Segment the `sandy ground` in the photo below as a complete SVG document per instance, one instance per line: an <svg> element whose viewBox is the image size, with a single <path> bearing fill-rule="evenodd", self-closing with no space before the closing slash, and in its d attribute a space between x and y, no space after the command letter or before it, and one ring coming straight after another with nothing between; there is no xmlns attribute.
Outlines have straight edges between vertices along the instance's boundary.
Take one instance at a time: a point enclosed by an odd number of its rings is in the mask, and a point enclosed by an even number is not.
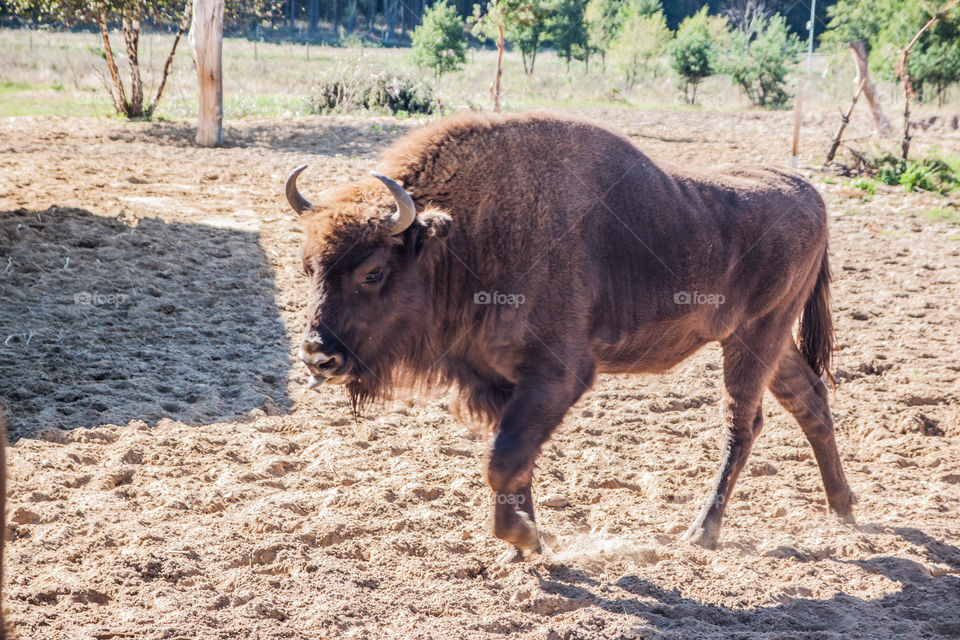
<svg viewBox="0 0 960 640"><path fill-rule="evenodd" d="M923 638L960 637L960 228L923 219L926 211L945 205L940 197L883 189L872 198L809 170L832 212L838 390L832 401L846 471L859 498L857 526L829 518L812 453L792 419L767 397L765 428L728 511L720 549L709 552L678 541L699 507L718 460L719 351L711 346L663 377L604 377L571 412L540 458L536 489L545 552L524 564L496 565L502 545L489 534L490 501L482 477L483 443L450 418L441 401L415 401L374 410L355 423L338 388L302 394L306 373L293 363L306 285L297 260L301 232L281 197L282 180L291 167L310 162L302 187L307 194L368 172L378 151L415 122L345 118L245 121L226 127L226 149L196 149L187 123L128 124L88 119L12 119L0 122L0 396L11 425L7 605L24 638L565 638ZM758 161L783 164L792 122L789 113L703 114L694 112L609 110L580 112L618 126L649 151L689 162ZM818 136L802 160L821 158L834 113L808 119ZM923 132L923 141L960 151L958 131L942 123Z"/></svg>

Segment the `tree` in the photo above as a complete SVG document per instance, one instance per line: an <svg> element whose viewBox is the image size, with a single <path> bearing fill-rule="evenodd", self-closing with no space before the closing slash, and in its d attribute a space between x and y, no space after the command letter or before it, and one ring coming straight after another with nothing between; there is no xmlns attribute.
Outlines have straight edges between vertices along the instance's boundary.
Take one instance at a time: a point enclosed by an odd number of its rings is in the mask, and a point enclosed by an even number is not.
<svg viewBox="0 0 960 640"><path fill-rule="evenodd" d="M606 57L612 43L619 32L622 0L589 0L585 8L584 15L589 45L593 51L600 53L601 57L603 70L606 71Z"/></svg>
<svg viewBox="0 0 960 640"><path fill-rule="evenodd" d="M715 73L715 60L714 39L711 34L712 26L705 6L695 14L683 20L678 29L676 37L668 46L671 67L678 73L680 87L684 93L684 100L691 105L696 102L696 95L699 82Z"/></svg>
<svg viewBox="0 0 960 640"><path fill-rule="evenodd" d="M110 77L109 81L105 80L116 112L129 118L151 118L163 93L178 44L189 23L191 4L183 0L95 0L12 0L11 7L21 16L37 18L67 25L87 23L95 23L99 26L104 49L103 54ZM155 23L174 21L178 26L170 51L161 72L154 97L145 101L143 81L139 61L139 40L141 24L145 19ZM122 82L109 37L110 23L121 25L129 64L129 88Z"/></svg>
<svg viewBox="0 0 960 640"><path fill-rule="evenodd" d="M765 19L761 18L751 30L736 30L731 33L719 63L720 71L731 76L734 82L743 89L753 104L760 106L783 106L790 98L783 89L789 66L793 64L801 49L801 43L797 36L787 31L786 21L783 16L776 15Z"/></svg>
<svg viewBox="0 0 960 640"><path fill-rule="evenodd" d="M474 8L472 33L482 39L500 37L498 32L502 27L504 38L520 49L525 73L529 76L533 73L536 57L542 44L545 33L545 21L553 7L553 0L499 0L488 4L486 12L478 3Z"/></svg>
<svg viewBox="0 0 960 640"><path fill-rule="evenodd" d="M462 23L456 8L442 0L426 10L422 24L415 29L412 34L413 58L418 67L432 69L437 77L448 71L455 71L462 67L466 58L466 42Z"/></svg>
<svg viewBox="0 0 960 640"><path fill-rule="evenodd" d="M910 0L841 0L827 10L830 21L822 39L825 47L845 47L848 41L863 39L867 47L871 72L880 79L898 80L900 75L896 68L900 53L906 45L931 17L935 6ZM948 89L960 81L960 10L954 9L932 27L917 43L910 56L909 80L912 91L921 102L933 96L942 104Z"/></svg>
<svg viewBox="0 0 960 640"><path fill-rule="evenodd" d="M590 52L600 52L604 70L606 70L606 58L621 32L624 21L630 17L648 16L662 10L660 0L590 0L587 4L584 11L584 18Z"/></svg>
<svg viewBox="0 0 960 640"><path fill-rule="evenodd" d="M559 57L565 60L568 70L571 60L588 61L590 51L586 24L584 18L586 0L555 0L552 9L546 21L546 36L553 44Z"/></svg>
<svg viewBox="0 0 960 640"><path fill-rule="evenodd" d="M632 2L623 6L619 32L610 47L610 55L618 73L624 77L628 91L632 89L647 70L652 60L663 53L670 42L672 35L666 24L665 16L659 8L648 13L642 3Z"/></svg>

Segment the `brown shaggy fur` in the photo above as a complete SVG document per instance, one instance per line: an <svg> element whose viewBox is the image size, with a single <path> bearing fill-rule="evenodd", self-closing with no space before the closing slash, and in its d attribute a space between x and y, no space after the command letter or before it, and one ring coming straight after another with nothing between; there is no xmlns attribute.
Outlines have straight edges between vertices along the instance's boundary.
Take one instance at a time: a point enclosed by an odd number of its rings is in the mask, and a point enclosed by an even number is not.
<svg viewBox="0 0 960 640"><path fill-rule="evenodd" d="M706 505L686 537L708 547L716 542L723 511L762 423L761 398L767 387L793 413L814 448L832 510L849 518L854 498L842 473L821 373L828 369L832 342L825 205L814 188L794 173L772 168L737 166L703 170L650 159L622 136L592 123L540 114L499 116L471 114L450 118L415 131L388 148L378 170L403 184L418 206L417 220L399 236L383 236L382 221L395 205L384 186L371 177L331 191L305 215L304 265L311 278L306 345L344 358L337 372L357 404L384 397L398 384L456 385L466 411L495 425L487 476L496 497L494 533L524 550L537 548L530 474L541 446L598 373L665 372L710 341L721 342L724 360L724 436L720 468ZM524 296L521 305L476 304L479 292ZM799 349L790 331L801 315Z"/></svg>

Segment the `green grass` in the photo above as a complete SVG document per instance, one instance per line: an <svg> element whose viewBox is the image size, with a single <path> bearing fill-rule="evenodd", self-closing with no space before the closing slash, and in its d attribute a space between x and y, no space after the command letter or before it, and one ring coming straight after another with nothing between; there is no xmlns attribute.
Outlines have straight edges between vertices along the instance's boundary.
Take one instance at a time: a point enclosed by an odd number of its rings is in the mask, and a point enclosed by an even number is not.
<svg viewBox="0 0 960 640"><path fill-rule="evenodd" d="M954 225L960 226L960 210L955 207L945 207L941 208L937 208L927 211L926 218L938 222L943 222Z"/></svg>
<svg viewBox="0 0 960 640"><path fill-rule="evenodd" d="M23 91L30 90L32 86L23 82L18 82L4 81L0 83L0 95L10 93L22 92Z"/></svg>
<svg viewBox="0 0 960 640"><path fill-rule="evenodd" d="M346 46L256 42L241 38L226 38L223 43L224 111L227 118L305 114L308 94L315 83L337 65L360 64L420 77L425 74L412 65L409 49L361 46L356 38ZM108 115L110 104L101 79L105 71L100 34L0 29L0 96L0 115ZM701 106L683 105L665 58L658 61L647 77L629 92L611 68L603 73L598 59L586 70L581 62L569 67L550 50L538 53L534 75L525 77L518 51L507 51L504 60L502 103L505 109L565 107L632 107L724 112L750 109L748 100L724 77L708 77L700 87ZM435 83L436 94L447 109L488 108L496 55L494 49L469 49L464 69L444 76ZM155 115L173 119L193 117L196 112L196 74L185 38L180 44L166 92ZM830 72L809 77L804 102L808 109L833 108L849 100L851 69L830 67ZM170 34L142 33L140 55L146 92L150 96L173 39ZM127 68L121 37L114 33L113 48L121 72L126 79ZM825 56L817 58L818 72L832 64Z"/></svg>

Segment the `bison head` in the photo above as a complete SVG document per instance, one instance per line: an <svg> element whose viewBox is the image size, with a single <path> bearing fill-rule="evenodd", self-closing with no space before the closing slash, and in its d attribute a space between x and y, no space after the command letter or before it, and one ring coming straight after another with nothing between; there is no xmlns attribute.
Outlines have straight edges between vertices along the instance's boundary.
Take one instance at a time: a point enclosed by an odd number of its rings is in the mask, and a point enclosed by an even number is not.
<svg viewBox="0 0 960 640"><path fill-rule="evenodd" d="M302 264L311 284L307 304L307 326L298 356L311 373L310 388L327 382L346 385L355 408L365 401L383 396L391 387L397 367L416 361L425 347L425 327L433 313L434 268L442 247L439 240L450 228L451 218L439 210L427 208L418 213L416 204L410 194L393 179L379 174L329 192L318 205L311 204L298 191L296 181L305 166L295 169L286 182L286 197L295 211L304 217L305 237L302 249Z"/></svg>

